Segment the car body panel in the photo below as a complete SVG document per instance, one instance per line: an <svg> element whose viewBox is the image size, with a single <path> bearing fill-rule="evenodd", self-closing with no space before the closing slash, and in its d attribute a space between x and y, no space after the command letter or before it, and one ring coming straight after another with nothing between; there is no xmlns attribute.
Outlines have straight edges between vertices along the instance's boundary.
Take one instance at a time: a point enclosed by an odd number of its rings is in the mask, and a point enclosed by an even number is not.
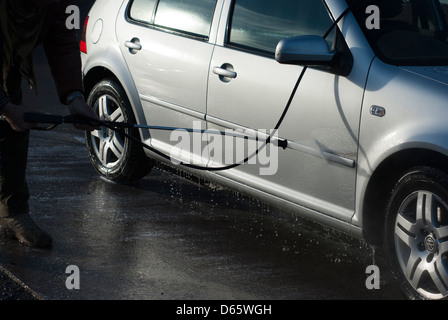
<svg viewBox="0 0 448 320"><path fill-rule="evenodd" d="M123 0L111 0L107 1L101 0L97 0L89 13L89 23L87 26L87 35L92 34L97 21L101 20L102 30L94 42L91 37L87 36L86 43L88 55L81 54L83 69L83 75L85 79L93 69L103 68L114 75L120 83L126 83L127 85L123 87L132 106L137 122L143 124L146 122L140 100L138 98L138 93L129 69L124 60L121 52L119 48L115 32L110 32L110 30L114 30L118 14L122 5L126 5L127 1ZM150 134L147 130L139 132L143 141L150 143ZM106 11L109 12L116 12L116 15L105 15L102 13Z"/></svg>
<svg viewBox="0 0 448 320"><path fill-rule="evenodd" d="M364 103L365 107L363 111L361 120L360 149L358 167L357 195L360 200L353 223L363 226L362 212L361 208L370 178L380 165L388 158L402 151L414 149L429 150L448 156L448 127L445 122L448 117L448 107L445 102L448 98L447 82L446 74L448 67L399 67L388 65L375 58L366 88ZM369 108L374 105L384 107L387 114L383 117L378 117L371 114ZM420 90L409 91L410 87L419 88Z"/></svg>
<svg viewBox="0 0 448 320"><path fill-rule="evenodd" d="M353 51L356 63L350 77L340 77L321 70L308 69L286 118L278 133L279 137L286 139L292 148L279 151L278 173L261 177L257 173L258 167L249 165L239 167L219 174L287 200L349 222L354 213L356 169L354 165L357 158L359 121L364 88L370 63L369 59L373 59L373 54L368 51ZM207 117L209 127L240 129L245 130L249 128L254 130L274 128L284 109L302 68L297 66L279 65L274 59L256 55L226 47L222 43L215 48L212 60L211 69L227 64L233 66L239 77L228 82L224 82L211 72L209 82ZM228 27L222 18L219 33L218 41L222 40ZM322 154L325 153L340 159L338 164ZM346 34L348 39L355 39L360 36ZM225 10L223 16L228 16L229 5ZM341 165L344 160L349 160L347 166Z"/></svg>
<svg viewBox="0 0 448 320"><path fill-rule="evenodd" d="M444 122L446 96L441 97L440 92L446 91L446 68L399 67L386 64L376 58L353 15L349 13L337 24L354 58L353 70L346 78L315 68L308 69L286 118L279 129L278 138L287 139L289 147L285 150L278 148L278 171L273 175L259 175L260 164L247 165L219 173L185 169L234 189L262 199L279 207L362 238L364 222L363 215L365 194L371 177L387 158L403 150L421 148L448 155L447 134ZM103 20L103 32L95 45L88 41L88 55L82 55L84 75L98 67L106 68L117 77L131 101L138 123L189 128L195 120L205 129L272 130L282 113L302 67L281 65L271 58L229 48L225 44L231 0L218 0L209 41L193 39L129 22L125 14L128 1L116 0L111 1L97 0L89 15ZM174 144L168 132L141 130L142 140L169 155ZM343 0L325 1L333 17L337 18L348 7ZM224 80L214 73L214 67L232 67L238 76ZM139 38L143 51L136 54L123 45L132 38ZM197 153L193 158L196 163L213 167L221 164ZM371 105L386 108L386 115L381 118L370 113ZM91 33L95 22L89 22L87 33ZM101 14L103 12L117 12L117 16ZM134 59L142 53L151 57ZM159 156L147 151L148 155L161 160ZM207 141L202 141L201 150L207 147ZM409 86L419 89L409 93Z"/></svg>
<svg viewBox="0 0 448 320"><path fill-rule="evenodd" d="M213 41L193 40L184 36L153 28L125 19L127 7L123 6L119 14L122 18L117 20L116 26L118 43L135 82L146 118L146 122L150 125L158 125L162 123L173 127L190 128L193 121L198 121L201 129L205 127L207 76L209 69L209 63L214 47ZM151 137L153 146L167 153L172 152L171 132L165 131L153 131ZM195 163L206 164L209 159L201 159L202 151L207 145L204 141L199 151L193 157ZM140 51L132 52L124 43L133 40L138 40L142 47ZM213 24L211 34L213 40L216 28ZM215 14L220 15L219 8Z"/></svg>

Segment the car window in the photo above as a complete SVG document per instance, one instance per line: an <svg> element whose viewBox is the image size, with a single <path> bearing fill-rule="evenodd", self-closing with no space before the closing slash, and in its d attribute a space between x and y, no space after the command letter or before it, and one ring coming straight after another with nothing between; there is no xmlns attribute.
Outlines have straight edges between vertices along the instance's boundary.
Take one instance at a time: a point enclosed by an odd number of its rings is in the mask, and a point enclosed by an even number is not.
<svg viewBox="0 0 448 320"><path fill-rule="evenodd" d="M148 23L151 23L154 12L157 2L157 0L134 0L131 5L129 14L131 18L137 21Z"/></svg>
<svg viewBox="0 0 448 320"><path fill-rule="evenodd" d="M383 0L376 3L377 13L376 20L374 14L364 5L354 10L354 14L376 54L385 62L396 65L408 65L421 66L448 65L448 0ZM353 4L355 0L348 0L348 4Z"/></svg>
<svg viewBox="0 0 448 320"><path fill-rule="evenodd" d="M247 49L253 51L263 52L270 55L274 55L276 47L279 41L285 38L303 35L316 35L323 36L327 30L332 25L332 21L322 1L318 0L234 0L234 4L227 44L229 45ZM332 45L332 37L328 37L330 48Z"/></svg>
<svg viewBox="0 0 448 320"><path fill-rule="evenodd" d="M216 0L160 0L156 13L154 24L160 26L182 31L202 36L208 36L210 31L211 24L216 4Z"/></svg>
<svg viewBox="0 0 448 320"><path fill-rule="evenodd" d="M134 0L130 6L129 17L136 21L146 23L176 31L208 38L210 31L211 25L217 0Z"/></svg>

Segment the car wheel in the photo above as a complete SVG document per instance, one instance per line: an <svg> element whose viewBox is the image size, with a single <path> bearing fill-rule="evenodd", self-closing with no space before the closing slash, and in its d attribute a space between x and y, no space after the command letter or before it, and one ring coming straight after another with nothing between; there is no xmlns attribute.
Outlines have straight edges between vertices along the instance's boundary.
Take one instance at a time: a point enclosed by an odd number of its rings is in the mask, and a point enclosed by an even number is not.
<svg viewBox="0 0 448 320"><path fill-rule="evenodd" d="M86 131L86 142L91 161L97 172L106 179L116 182L129 182L138 180L148 174L152 166L152 162L145 154L140 144L125 137L121 134L103 126L102 129L91 132ZM135 118L129 101L122 87L112 80L103 80L94 86L88 97L88 103L95 111L101 120L125 122L135 123ZM128 128L123 131L129 135L140 138L139 134L137 129L130 129Z"/></svg>
<svg viewBox="0 0 448 320"><path fill-rule="evenodd" d="M385 249L393 272L400 282L401 287L407 298L414 299L447 299L448 293L448 176L439 170L427 168L417 168L405 174L400 180L393 191L387 210L387 217Z"/></svg>

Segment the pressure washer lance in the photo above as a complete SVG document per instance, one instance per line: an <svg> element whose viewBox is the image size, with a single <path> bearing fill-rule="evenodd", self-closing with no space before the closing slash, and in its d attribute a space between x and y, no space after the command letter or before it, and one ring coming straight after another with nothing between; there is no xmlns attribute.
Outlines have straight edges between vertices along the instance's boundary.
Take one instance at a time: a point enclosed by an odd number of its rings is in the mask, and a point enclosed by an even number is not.
<svg viewBox="0 0 448 320"><path fill-rule="evenodd" d="M179 165L189 168L205 171L215 171L213 172L228 170L239 166L246 163L260 152L268 143L284 149L288 148L288 140L279 139L271 133L267 139L258 137L254 130L254 135L232 133L215 130L204 130L185 128L167 127L157 126L141 125L123 122L109 121L99 120L80 115L68 115L64 116L38 113L24 113L24 121L30 123L53 124L48 128L36 128L42 130L50 130L61 124L82 124L97 125L108 128L139 144L143 147L168 160L172 160L171 157L145 143L132 135L127 133L123 129L138 129L167 130L171 131L178 130L184 130L191 133L201 133L214 134L226 136L231 136L248 140L262 141L264 143L253 154L247 157L242 161L237 163L220 167L206 167L198 165L186 163L179 161ZM276 134L277 129L274 130Z"/></svg>
<svg viewBox="0 0 448 320"><path fill-rule="evenodd" d="M158 130L171 131L180 130L192 133L201 133L214 134L239 138L248 140L265 141L266 139L257 136L254 129L254 135L244 134L215 130L214 129L204 130L186 128L159 126L142 125L124 122L109 121L93 119L82 115L65 115L67 116L38 113L24 113L24 121L30 123L53 124L50 128L62 124L87 124L94 125L96 124L102 126L125 129L125 128L136 129ZM287 149L287 140L278 139L274 139L270 143L282 148Z"/></svg>

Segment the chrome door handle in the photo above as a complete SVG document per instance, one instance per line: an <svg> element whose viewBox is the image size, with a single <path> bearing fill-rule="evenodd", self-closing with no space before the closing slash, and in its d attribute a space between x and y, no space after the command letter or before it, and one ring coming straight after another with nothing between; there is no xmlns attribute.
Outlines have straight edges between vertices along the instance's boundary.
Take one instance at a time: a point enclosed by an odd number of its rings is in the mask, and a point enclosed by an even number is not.
<svg viewBox="0 0 448 320"><path fill-rule="evenodd" d="M233 71L225 69L221 67L214 67L213 72L215 74L225 78L231 78L233 79L237 77L237 73Z"/></svg>

